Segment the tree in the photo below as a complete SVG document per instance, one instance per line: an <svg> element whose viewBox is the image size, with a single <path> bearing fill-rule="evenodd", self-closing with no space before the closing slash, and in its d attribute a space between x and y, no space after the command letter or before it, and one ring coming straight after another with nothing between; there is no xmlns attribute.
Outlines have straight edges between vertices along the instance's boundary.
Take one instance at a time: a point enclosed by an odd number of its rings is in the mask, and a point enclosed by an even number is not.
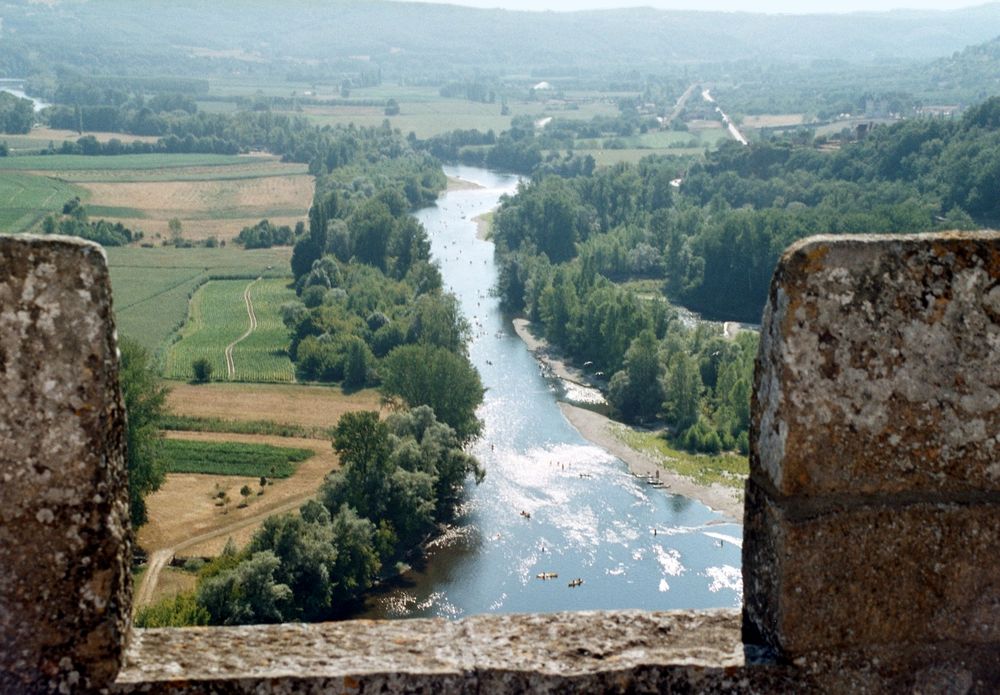
<svg viewBox="0 0 1000 695"><path fill-rule="evenodd" d="M437 419L452 427L461 441L467 442L479 434L482 424L475 415L475 410L482 401L484 391L478 374L464 355L459 355L439 347L427 345L405 345L395 349L384 359L382 367L383 391L386 395L399 397L411 407L430 405Z"/></svg>
<svg viewBox="0 0 1000 695"><path fill-rule="evenodd" d="M159 488L163 480L163 472L160 460L160 448L159 421L163 413L167 390L160 383L147 352L138 342L124 336L120 339L119 346L121 355L119 376L127 419L127 466L129 477L129 502L133 527L137 528L146 522L147 515L144 496Z"/></svg>
<svg viewBox="0 0 1000 695"><path fill-rule="evenodd" d="M673 359L666 386L666 398L663 407L671 422L678 431L686 429L698 421L701 391L703 387L700 372L694 358L689 353L677 353Z"/></svg>
<svg viewBox="0 0 1000 695"><path fill-rule="evenodd" d="M176 243L182 238L182 223L180 219L175 216L168 221L168 228L172 240Z"/></svg>
<svg viewBox="0 0 1000 695"><path fill-rule="evenodd" d="M400 108L398 103L393 97L387 100L384 112L386 116L394 116L400 114Z"/></svg>
<svg viewBox="0 0 1000 695"><path fill-rule="evenodd" d="M206 383L211 380L213 368L211 361L204 357L193 360L192 365L192 370L195 383Z"/></svg>
<svg viewBox="0 0 1000 695"><path fill-rule="evenodd" d="M348 505L363 517L378 518L382 516L387 502L388 478L391 472L389 457L391 450L388 427L380 420L378 413L373 411L357 411L343 414L338 422L334 435L333 446L340 458L343 470L330 476L330 480L337 484L324 486L324 503L333 516L342 505Z"/></svg>
<svg viewBox="0 0 1000 695"><path fill-rule="evenodd" d="M282 563L272 551L261 551L253 554L249 559L202 582L197 589L197 603L210 614L212 624L225 625L260 623L274 623L284 621L292 598L291 588L275 579L275 574Z"/></svg>
<svg viewBox="0 0 1000 695"><path fill-rule="evenodd" d="M344 363L344 386L348 388L359 388L367 384L370 365L375 360L369 347L361 338L353 337L348 343Z"/></svg>
<svg viewBox="0 0 1000 695"><path fill-rule="evenodd" d="M655 417L662 404L664 396L661 380L663 371L658 352L658 344L654 332L648 329L639 333L638 337L633 341L625 355L625 368L613 376L609 391L609 399L616 410L627 420L643 420Z"/></svg>

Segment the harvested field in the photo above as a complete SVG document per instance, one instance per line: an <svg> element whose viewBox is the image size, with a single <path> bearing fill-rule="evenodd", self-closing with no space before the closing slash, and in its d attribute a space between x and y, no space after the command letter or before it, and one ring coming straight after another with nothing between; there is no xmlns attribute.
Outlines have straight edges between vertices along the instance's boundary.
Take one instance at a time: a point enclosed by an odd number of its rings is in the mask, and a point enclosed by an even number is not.
<svg viewBox="0 0 1000 695"><path fill-rule="evenodd" d="M241 420L267 420L284 423L318 427L334 427L342 414L359 410L380 410L380 394L374 389L363 390L347 395L335 387L272 384L211 383L203 385L169 382L170 390L167 400L168 410L181 415Z"/></svg>
<svg viewBox="0 0 1000 695"><path fill-rule="evenodd" d="M150 554L158 550L184 546L177 554L189 556L218 554L231 534L236 540L247 539L266 517L274 513L293 510L315 495L326 474L335 469L339 464L330 442L325 440L217 433L167 432L167 438L219 442L240 442L309 449L315 452L314 456L300 464L293 476L268 484L264 495L253 495L247 508L237 508L240 487L247 485L256 492L259 488L258 477L222 476L194 474L169 474L160 489L147 498L149 522L138 531L138 544ZM220 491L228 495L231 501L228 507L216 506L217 495ZM188 540L208 535L212 536L189 546L184 545Z"/></svg>
<svg viewBox="0 0 1000 695"><path fill-rule="evenodd" d="M35 127L25 136L38 141L38 147L46 147L50 141L57 143L67 140L74 142L83 136L92 136L98 141L103 143L116 139L126 143L138 141L150 143L154 143L160 140L160 136L144 136L110 132L86 131L81 134L73 130L64 130L45 127Z"/></svg>
<svg viewBox="0 0 1000 695"><path fill-rule="evenodd" d="M314 189L313 177L306 175L294 175L228 180L139 182L106 183L98 182L79 183L90 195L88 203L93 206L139 211L142 218L165 220L176 217L183 221L203 220L261 218L279 215L288 216L305 215L311 203Z"/></svg>
<svg viewBox="0 0 1000 695"><path fill-rule="evenodd" d="M780 127L800 125L804 123L804 114L763 114L759 115L744 116L741 127L746 128Z"/></svg>
<svg viewBox="0 0 1000 695"><path fill-rule="evenodd" d="M296 223L303 220L303 215L290 216L269 215L240 218L224 219L181 219L183 227L183 238L194 241L202 241L213 237L220 241L228 242L237 236L241 229L255 225L264 217L277 226L286 225L294 228ZM121 223L131 229L143 231L147 239L169 239L170 235L168 224L170 218L156 219L135 216L140 210L119 210L117 215L97 214L93 216Z"/></svg>

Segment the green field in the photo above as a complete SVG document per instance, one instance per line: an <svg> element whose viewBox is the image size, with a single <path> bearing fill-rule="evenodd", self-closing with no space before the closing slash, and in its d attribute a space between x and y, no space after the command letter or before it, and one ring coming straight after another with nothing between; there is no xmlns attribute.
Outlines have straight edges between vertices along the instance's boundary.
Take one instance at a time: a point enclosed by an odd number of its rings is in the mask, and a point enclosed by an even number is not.
<svg viewBox="0 0 1000 695"><path fill-rule="evenodd" d="M181 327L188 316L189 300L197 288L211 278L244 278L242 286L257 276L282 277L288 273L290 249L281 248L247 251L235 246L219 248L107 248L118 330L121 334L134 338L155 353L160 353L171 335ZM191 378L189 373L182 378Z"/></svg>
<svg viewBox="0 0 1000 695"><path fill-rule="evenodd" d="M232 352L236 372L230 379L225 354L226 347L241 337L250 326L243 293L251 281L245 279L210 281L201 286L191 299L188 320L180 334L180 339L168 348L164 364L164 377L184 380L192 378L192 361L205 357L212 365L212 379L221 381L274 382L285 383L294 381L294 368L285 351L289 340L288 332L281 321L280 305L294 298L295 292L288 288L289 278L259 280L251 285L250 295L258 325L252 333L236 345Z"/></svg>
<svg viewBox="0 0 1000 695"><path fill-rule="evenodd" d="M666 155L700 157L704 152L702 148L684 149L647 149L580 149L573 151L578 156L592 155L598 167L612 166L620 162L635 163L639 162L642 158L654 155Z"/></svg>
<svg viewBox="0 0 1000 695"><path fill-rule="evenodd" d="M250 293L258 325L253 333L235 347L233 353L237 380L253 382L295 382L294 366L286 352L290 339L289 332L282 320L280 309L283 304L296 299L295 291L289 287L292 278L274 279L258 281L252 288Z"/></svg>
<svg viewBox="0 0 1000 695"><path fill-rule="evenodd" d="M76 186L45 177L13 172L0 172L0 231L7 233L16 233L28 230L36 224L47 214L61 211L63 204L76 196L84 197L87 193ZM0 158L1 163L8 158Z"/></svg>
<svg viewBox="0 0 1000 695"><path fill-rule="evenodd" d="M81 170L156 169L179 167L227 166L246 163L247 158L234 155L194 154L129 154L112 156L60 155L40 155L10 156L0 158L0 170L65 171Z"/></svg>
<svg viewBox="0 0 1000 695"><path fill-rule="evenodd" d="M352 90L350 98L358 100L357 104L314 105L302 104L302 114L318 125L345 125L351 123L360 126L379 126L387 118L381 106L361 105L362 100L384 101L392 97L400 105L400 114L388 118L392 126L406 133L413 132L422 139L457 129L477 129L484 132L491 129L498 133L509 128L512 116L528 115L537 120L549 116L579 120L588 120L595 116L613 116L619 112L613 100L595 92L582 94L573 99L533 100L522 97L508 99L509 115L501 115L500 97L493 103L474 102L463 98L442 98L437 88L405 86L384 86ZM330 98L336 96L329 90L320 90L320 98Z"/></svg>
<svg viewBox="0 0 1000 695"><path fill-rule="evenodd" d="M313 451L305 449L278 447L268 445L231 442L212 442L174 439L163 439L161 451L165 471L169 473L187 473L277 478L287 478L295 471L296 465L314 455Z"/></svg>

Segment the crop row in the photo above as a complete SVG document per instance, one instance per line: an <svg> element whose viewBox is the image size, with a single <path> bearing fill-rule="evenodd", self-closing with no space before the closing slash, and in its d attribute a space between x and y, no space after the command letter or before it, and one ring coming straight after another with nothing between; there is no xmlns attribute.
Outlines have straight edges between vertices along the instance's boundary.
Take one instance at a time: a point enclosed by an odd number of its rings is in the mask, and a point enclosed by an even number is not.
<svg viewBox="0 0 1000 695"><path fill-rule="evenodd" d="M212 366L212 380L230 380L225 354L227 346L241 338L251 325L243 295L250 281L242 280L213 280L202 285L191 299L189 316L177 342L170 346L166 356L164 372L168 378L185 380L193 378L192 364L196 359L206 358ZM288 333L281 320L280 305L295 296L286 279L263 279L252 283L250 294L258 324L252 333L234 346L233 354L234 374L231 380L254 382L294 382L294 368L285 351L288 343Z"/></svg>
<svg viewBox="0 0 1000 695"><path fill-rule="evenodd" d="M189 473L254 477L287 478L295 471L297 464L313 456L314 452L308 449L278 447L269 445L234 442L212 442L172 439L162 440L162 459L165 471L171 473Z"/></svg>

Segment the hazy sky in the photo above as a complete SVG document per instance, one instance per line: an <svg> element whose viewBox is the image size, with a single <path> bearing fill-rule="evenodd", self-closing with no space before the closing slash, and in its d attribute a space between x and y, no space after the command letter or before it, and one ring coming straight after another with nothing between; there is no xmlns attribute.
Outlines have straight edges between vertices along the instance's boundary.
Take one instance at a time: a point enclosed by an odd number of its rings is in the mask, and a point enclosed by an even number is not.
<svg viewBox="0 0 1000 695"><path fill-rule="evenodd" d="M811 13L866 11L879 11L902 8L917 9L954 9L985 4L982 0L753 0L547 0L417 0L440 2L477 7L497 7L522 10L553 10L562 11L644 6L666 9L736 11L800 14Z"/></svg>

